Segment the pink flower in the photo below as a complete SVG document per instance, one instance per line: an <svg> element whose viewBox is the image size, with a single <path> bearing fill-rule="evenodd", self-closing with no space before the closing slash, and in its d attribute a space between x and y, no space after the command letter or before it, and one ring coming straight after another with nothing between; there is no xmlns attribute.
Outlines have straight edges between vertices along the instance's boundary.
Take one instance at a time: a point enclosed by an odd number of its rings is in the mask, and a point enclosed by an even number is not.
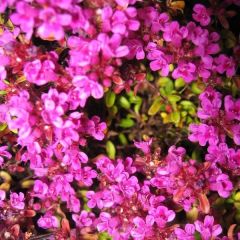
<svg viewBox="0 0 240 240"><path fill-rule="evenodd" d="M177 237L178 240L195 240L194 234L195 232L195 226L192 224L186 224L184 230L180 228L175 228L175 233Z"/></svg>
<svg viewBox="0 0 240 240"><path fill-rule="evenodd" d="M47 184L39 180L35 180L34 185L33 192L34 190L34 196L38 197L38 198L42 199L46 198L48 192L48 188Z"/></svg>
<svg viewBox="0 0 240 240"><path fill-rule="evenodd" d="M44 228L42 229L56 228L60 225L59 224L57 217L53 216L50 212L46 212L44 216L40 217L40 218L37 222L39 227Z"/></svg>
<svg viewBox="0 0 240 240"><path fill-rule="evenodd" d="M37 85L43 85L47 83L47 82L56 81L57 77L54 71L55 67L55 65L52 61L48 60L46 60L42 62L41 61L37 59L32 62L29 62L25 64L24 69L24 74L29 82L35 83Z"/></svg>
<svg viewBox="0 0 240 240"><path fill-rule="evenodd" d="M73 213L72 218L76 224L76 226L80 227L80 228L84 227L88 227L92 225L93 221L94 214L90 212L85 211L84 209L83 211L81 211L80 215L74 214Z"/></svg>
<svg viewBox="0 0 240 240"><path fill-rule="evenodd" d="M71 212L78 213L80 210L81 205L79 200L76 196L72 195L69 195L69 198L67 202L67 207Z"/></svg>
<svg viewBox="0 0 240 240"><path fill-rule="evenodd" d="M226 114L226 117L230 120L231 120L235 119L240 121L240 99L237 99L235 102L234 99L229 95L224 98L224 106Z"/></svg>
<svg viewBox="0 0 240 240"><path fill-rule="evenodd" d="M39 27L38 26L37 32L41 38L46 39L51 39L60 40L64 38L64 31L63 27L68 26L71 24L72 19L71 15L67 14L60 14L56 13L54 9L49 7L40 11L39 15L39 19L44 21L43 22Z"/></svg>
<svg viewBox="0 0 240 240"><path fill-rule="evenodd" d="M193 16L192 14L194 20L198 22L203 26L207 26L210 22L211 19L208 11L204 5L200 4L195 4L193 10L194 11Z"/></svg>
<svg viewBox="0 0 240 240"><path fill-rule="evenodd" d="M10 18L14 24L19 25L20 25L21 30L26 33L27 40L28 39L30 39L32 35L35 22L36 18L38 15L38 10L30 5L24 1L18 1L16 5L16 9L17 11L10 16Z"/></svg>
<svg viewBox="0 0 240 240"><path fill-rule="evenodd" d="M42 94L42 96L41 96L44 107L44 108L41 114L45 122L49 124L53 124L54 126L58 128L62 128L64 124L62 117L67 109L67 101L68 97L66 93L63 92L59 93L58 92L56 89L51 89L46 93Z"/></svg>
<svg viewBox="0 0 240 240"><path fill-rule="evenodd" d="M177 67L173 72L172 75L174 79L181 78L183 78L185 82L189 83L196 79L196 67L193 63L181 62L180 62Z"/></svg>
<svg viewBox="0 0 240 240"><path fill-rule="evenodd" d="M143 49L143 44L140 40L136 39L128 39L123 43L125 43L129 50L129 52L127 56L128 59L133 59L135 56L137 60L139 60L144 59L145 55L145 53Z"/></svg>
<svg viewBox="0 0 240 240"><path fill-rule="evenodd" d="M100 118L97 116L93 116L95 117L92 117L91 121L93 121L94 125L94 127L92 131L91 130L91 134L95 139L99 140L103 140L103 139L105 135L104 133L107 128L107 126L105 122L100 122Z"/></svg>
<svg viewBox="0 0 240 240"><path fill-rule="evenodd" d="M117 218L112 218L110 214L106 212L101 212L99 217L97 221L97 227L98 231L103 232L103 231L107 231L110 232L111 230L117 228L115 227L119 224L119 220L118 222Z"/></svg>
<svg viewBox="0 0 240 240"><path fill-rule="evenodd" d="M4 162L3 156L4 157L9 159L13 156L7 151L6 151L8 147L9 146L1 146L0 149L0 168Z"/></svg>
<svg viewBox="0 0 240 240"><path fill-rule="evenodd" d="M174 46L179 47L180 47L183 39L187 37L188 33L188 31L186 27L180 27L179 23L176 21L169 22L171 23L166 24L163 35L163 39L167 42L171 42Z"/></svg>
<svg viewBox="0 0 240 240"><path fill-rule="evenodd" d="M24 209L25 205L24 200L24 195L21 191L18 195L18 193L11 193L10 196L10 203L13 208L21 210Z"/></svg>
<svg viewBox="0 0 240 240"><path fill-rule="evenodd" d="M140 217L135 217L133 220L134 226L135 224L134 228L132 228L131 232L131 236L135 239L141 240L145 239L145 237L150 235L151 233L151 226L153 225L154 221L153 217L148 215L145 220Z"/></svg>
<svg viewBox="0 0 240 240"><path fill-rule="evenodd" d="M149 212L150 215L154 217L154 221L157 223L158 227L163 228L164 228L167 223L167 222L171 222L175 217L176 213L175 215L174 211L168 209L167 207L163 206L159 206L155 209L151 209Z"/></svg>
<svg viewBox="0 0 240 240"><path fill-rule="evenodd" d="M227 77L231 77L235 74L236 70L236 64L233 58L231 57L227 57L226 55L222 54L221 54L216 58L214 59L216 66L216 71L221 74L224 74L222 73L226 72Z"/></svg>
<svg viewBox="0 0 240 240"><path fill-rule="evenodd" d="M202 222L198 220L194 222L197 231L200 233L203 240L209 240L218 236L222 231L222 229L220 225L218 224L214 225L214 218L211 216L207 215L204 220L204 222Z"/></svg>
<svg viewBox="0 0 240 240"><path fill-rule="evenodd" d="M224 174L220 174L216 179L215 182L210 183L210 189L218 192L218 193L221 197L225 198L229 197L231 192L233 189L233 185L231 181L229 179L228 175Z"/></svg>
<svg viewBox="0 0 240 240"><path fill-rule="evenodd" d="M149 154L151 150L150 148L152 143L152 139L151 137L148 141L134 142L134 144L138 149L142 150L145 154Z"/></svg>
<svg viewBox="0 0 240 240"><path fill-rule="evenodd" d="M6 192L5 191L0 189L0 202L4 200L5 200L6 196Z"/></svg>
<svg viewBox="0 0 240 240"><path fill-rule="evenodd" d="M215 91L212 87L207 87L204 92L200 94L199 98L201 102L201 108L198 109L198 113L197 114L199 118L203 119L207 119L211 118L213 119L217 117L218 117L219 113L222 103L222 96L219 92Z"/></svg>
<svg viewBox="0 0 240 240"><path fill-rule="evenodd" d="M161 13L157 18L152 21L152 25L151 30L153 32L158 32L159 30L164 31L169 20L169 15L166 13Z"/></svg>
<svg viewBox="0 0 240 240"><path fill-rule="evenodd" d="M200 147L201 146L205 146L208 141L210 145L216 145L218 142L219 141L216 128L214 126L210 126L206 124L191 124L189 128L191 132L189 135L188 139L193 142L199 142Z"/></svg>
<svg viewBox="0 0 240 240"><path fill-rule="evenodd" d="M90 96L95 97L93 98L98 99L102 98L103 94L103 87L97 82L93 80L92 80L86 76L82 76L78 75L80 76L75 76L72 81L74 86L76 86L76 90L80 89L79 90L79 94L78 97L80 101L79 102L80 106L84 107L87 99Z"/></svg>

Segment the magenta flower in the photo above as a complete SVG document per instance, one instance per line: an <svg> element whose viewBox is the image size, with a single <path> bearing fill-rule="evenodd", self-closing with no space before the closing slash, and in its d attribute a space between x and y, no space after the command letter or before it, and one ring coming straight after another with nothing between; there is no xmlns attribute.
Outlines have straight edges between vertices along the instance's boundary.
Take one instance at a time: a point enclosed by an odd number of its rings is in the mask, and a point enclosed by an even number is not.
<svg viewBox="0 0 240 240"><path fill-rule="evenodd" d="M16 5L16 9L17 11L10 16L10 18L14 24L19 25L20 25L21 30L26 33L27 40L28 39L30 39L32 35L35 22L36 18L38 15L38 10L30 5L24 1L18 1Z"/></svg>
<svg viewBox="0 0 240 240"><path fill-rule="evenodd" d="M236 64L233 58L231 57L227 57L226 55L222 54L221 54L216 58L214 59L216 66L216 71L221 74L223 74L225 71L227 77L231 77L235 74L236 70Z"/></svg>
<svg viewBox="0 0 240 240"><path fill-rule="evenodd" d="M213 58L210 56L204 56L206 57L202 57L201 60L202 60L198 66L197 70L200 77L202 77L204 79L208 79L211 75L211 71L213 63Z"/></svg>
<svg viewBox="0 0 240 240"><path fill-rule="evenodd" d="M103 33L101 33L98 35L98 39L97 39L100 44L101 52L102 50L103 58L106 60L108 60L114 57L116 58L120 58L128 55L129 51L128 47L125 45L121 45L122 40L122 36L118 34L112 34L114 35L110 38L107 34Z"/></svg>
<svg viewBox="0 0 240 240"><path fill-rule="evenodd" d="M48 191L48 187L47 184L39 180L35 180L34 185L33 192L34 190L34 196L39 197L37 198L44 199L47 195Z"/></svg>
<svg viewBox="0 0 240 240"><path fill-rule="evenodd" d="M96 193L93 191L88 191L86 195L87 199L88 199L88 203L87 204L89 208L93 208L97 206L100 209L104 208L103 207L103 202L101 198L101 194L102 196L101 192L97 193Z"/></svg>
<svg viewBox="0 0 240 240"><path fill-rule="evenodd" d="M194 13L192 15L194 20L198 22L203 26L207 26L210 22L211 18L210 17L209 12L204 5L200 4L195 4L193 9Z"/></svg>
<svg viewBox="0 0 240 240"><path fill-rule="evenodd" d="M81 205L79 200L76 196L72 195L69 195L69 198L67 202L67 207L71 212L78 213L80 210Z"/></svg>
<svg viewBox="0 0 240 240"><path fill-rule="evenodd" d="M240 145L240 126L239 124L235 124L231 126L231 131L233 135L233 139L235 144Z"/></svg>
<svg viewBox="0 0 240 240"><path fill-rule="evenodd" d="M152 21L151 31L155 33L156 33L161 30L162 31L164 31L169 20L170 19L168 14L166 13L161 13L157 18Z"/></svg>
<svg viewBox="0 0 240 240"><path fill-rule="evenodd" d="M80 102L82 107L84 106L88 97L91 96L95 98L95 99L99 99L102 98L103 94L103 87L97 82L88 78L87 76L75 76L73 79L73 85L79 89L79 94L82 94L78 96L81 102Z"/></svg>
<svg viewBox="0 0 240 240"><path fill-rule="evenodd" d="M24 209L25 205L24 201L25 197L24 199L24 195L21 191L19 194L14 192L15 193L10 193L10 203L13 208L21 210Z"/></svg>
<svg viewBox="0 0 240 240"><path fill-rule="evenodd" d="M6 196L6 192L4 190L0 190L0 207L4 204L3 201L5 200Z"/></svg>
<svg viewBox="0 0 240 240"><path fill-rule="evenodd" d="M157 223L158 227L163 228L164 228L167 223L172 221L175 217L176 213L175 215L174 211L168 209L167 207L163 206L159 206L155 209L151 209L149 212L150 215L154 217L154 221Z"/></svg>
<svg viewBox="0 0 240 240"><path fill-rule="evenodd" d="M151 150L150 146L151 147L152 142L152 138L150 138L150 139L146 141L134 142L134 144L138 149L142 150L143 153L148 154L149 154Z"/></svg>
<svg viewBox="0 0 240 240"><path fill-rule="evenodd" d="M213 216L211 216L207 215L204 220L204 222L202 222L198 220L194 222L197 231L200 233L203 240L209 240L218 236L222 231L222 229L220 225L218 224L214 225L214 220Z"/></svg>
<svg viewBox="0 0 240 240"><path fill-rule="evenodd" d="M119 223L118 219L116 218L111 217L111 215L109 213L105 212L101 212L99 218L97 220L97 227L98 231L102 232L105 231L111 232L111 230L116 228L116 227Z"/></svg>
<svg viewBox="0 0 240 240"><path fill-rule="evenodd" d="M0 149L0 168L4 162L3 156L4 157L8 159L9 159L13 156L7 151L8 146L1 146Z"/></svg>
<svg viewBox="0 0 240 240"><path fill-rule="evenodd" d="M81 182L85 185L87 186L91 186L93 183L93 179L97 177L97 172L90 167L83 167L85 168L81 169L81 172L76 175L75 179Z"/></svg>
<svg viewBox="0 0 240 240"><path fill-rule="evenodd" d="M186 224L184 230L180 228L175 228L175 230L174 231L176 235L178 240L195 240L195 235L194 237L195 230L195 226L192 224Z"/></svg>
<svg viewBox="0 0 240 240"><path fill-rule="evenodd" d="M133 223L135 224L134 228L131 231L131 236L135 239L142 240L146 237L151 234L151 227L154 223L154 221L153 217L148 215L145 220L140 217L136 217L133 219Z"/></svg>
<svg viewBox="0 0 240 240"><path fill-rule="evenodd" d="M231 120L235 119L240 121L240 99L239 99L235 101L234 100L230 95L229 95L224 98L224 106L226 114L227 119Z"/></svg>
<svg viewBox="0 0 240 240"><path fill-rule="evenodd" d="M104 133L107 128L107 126L105 122L100 122L100 118L96 116L93 116L91 120L94 124L94 126L91 132L90 133L95 139L99 140L103 140L103 139L105 135Z"/></svg>
<svg viewBox="0 0 240 240"><path fill-rule="evenodd" d="M201 28L203 27L196 26L196 24L192 21L187 24L188 33L187 40L192 41L196 47L197 46L205 45L206 42L209 41L209 35L208 30Z"/></svg>
<svg viewBox="0 0 240 240"><path fill-rule="evenodd" d="M81 211L80 215L74 214L73 213L72 218L76 224L76 226L80 227L80 228L84 227L88 227L92 225L93 221L94 214L90 212L85 211L84 209L83 211Z"/></svg>
<svg viewBox="0 0 240 240"><path fill-rule="evenodd" d="M229 149L226 143L221 143L217 146L218 145L213 145L209 146L207 150L208 150L208 154L205 155L205 159L212 162L221 164L225 165L227 163L227 159L231 154L231 150L233 150L234 149Z"/></svg>
<svg viewBox="0 0 240 240"><path fill-rule="evenodd" d="M210 189L218 192L218 193L221 197L226 198L230 196L231 192L233 189L233 185L231 181L229 179L228 175L224 174L220 174L215 180L214 182L210 183Z"/></svg>
<svg viewBox="0 0 240 240"><path fill-rule="evenodd" d="M183 39L187 37L188 33L188 31L186 27L180 27L179 23L177 21L173 21L165 25L165 27L163 35L163 39L167 42L171 42L174 46L179 47L180 47Z"/></svg>
<svg viewBox="0 0 240 240"><path fill-rule="evenodd" d="M178 64L177 68L173 71L172 75L174 79L181 78L185 79L183 80L188 83L194 81L196 77L196 66L192 63L191 63L182 62Z"/></svg>
<svg viewBox="0 0 240 240"><path fill-rule="evenodd" d="M49 7L44 9L39 12L39 19L43 21L43 23L38 27L37 32L41 38L46 39L51 39L60 40L64 38L64 31L63 27L68 26L71 24L72 19L71 15L67 14L60 14L56 13L54 9Z"/></svg>
<svg viewBox="0 0 240 240"><path fill-rule="evenodd" d="M39 227L44 228L42 229L58 228L59 224L57 217L53 216L50 212L46 212L44 216L40 217L38 221L37 222Z"/></svg>
<svg viewBox="0 0 240 240"><path fill-rule="evenodd" d="M200 94L199 98L201 102L201 108L199 108L197 114L199 118L203 119L207 119L211 118L213 119L217 117L218 117L219 113L222 103L222 98L221 100L222 95L218 92L213 89L214 88L208 87L204 92Z"/></svg>
<svg viewBox="0 0 240 240"><path fill-rule="evenodd" d="M124 42L128 48L129 50L129 52L127 56L128 59L133 59L135 56L137 60L139 60L144 59L145 55L145 53L143 49L143 44L140 40L136 39L128 39L128 40Z"/></svg>
<svg viewBox="0 0 240 240"><path fill-rule="evenodd" d="M200 142L198 143L202 146L205 146L208 141L210 145L216 145L219 141L219 140L216 128L214 126L210 126L206 124L191 124L189 128L189 129L191 132L188 138L190 141L195 142Z"/></svg>
<svg viewBox="0 0 240 240"><path fill-rule="evenodd" d="M41 114L45 122L49 124L53 124L55 127L62 128L64 124L64 122L62 118L62 116L67 108L67 101L68 97L66 93L63 92L59 93L58 92L56 89L51 89L46 93L42 94L41 98L44 105L44 109Z"/></svg>
<svg viewBox="0 0 240 240"><path fill-rule="evenodd" d="M35 84L39 85L43 85L47 83L47 82L56 81L57 79L57 77L54 71L55 67L55 65L52 61L48 60L46 60L42 62L41 61L37 59L32 62L29 62L25 64L24 69L24 74L29 82L35 83Z"/></svg>

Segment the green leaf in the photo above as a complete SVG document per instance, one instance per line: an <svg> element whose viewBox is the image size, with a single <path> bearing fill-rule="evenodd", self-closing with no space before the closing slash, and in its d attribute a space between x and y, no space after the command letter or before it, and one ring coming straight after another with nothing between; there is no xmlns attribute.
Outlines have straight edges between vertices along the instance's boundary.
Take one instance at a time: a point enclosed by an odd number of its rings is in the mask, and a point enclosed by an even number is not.
<svg viewBox="0 0 240 240"><path fill-rule="evenodd" d="M130 109L131 105L126 97L122 96L120 96L119 101L118 101L120 106L125 109Z"/></svg>
<svg viewBox="0 0 240 240"><path fill-rule="evenodd" d="M156 98L150 107L148 111L148 115L152 116L156 114L158 114L156 113L160 110L162 103L162 102L161 98Z"/></svg>
<svg viewBox="0 0 240 240"><path fill-rule="evenodd" d="M184 78L179 78L175 80L174 84L176 89L179 89L185 86L186 85L184 80L182 79Z"/></svg>
<svg viewBox="0 0 240 240"><path fill-rule="evenodd" d="M167 97L168 99L171 103L175 103L181 100L181 97L177 95L170 95Z"/></svg>
<svg viewBox="0 0 240 240"><path fill-rule="evenodd" d="M113 141L108 140L106 143L106 151L109 158L114 159L115 159L116 154L116 150L115 145L111 142Z"/></svg>
<svg viewBox="0 0 240 240"><path fill-rule="evenodd" d="M148 72L146 76L147 81L153 81L154 80L154 76L150 73Z"/></svg>
<svg viewBox="0 0 240 240"><path fill-rule="evenodd" d="M0 95L5 95L7 92L3 90L1 90L0 93Z"/></svg>
<svg viewBox="0 0 240 240"><path fill-rule="evenodd" d="M5 130L7 128L7 124L5 123L1 124L0 125L0 132Z"/></svg>
<svg viewBox="0 0 240 240"><path fill-rule="evenodd" d="M191 101L186 100L182 100L180 103L180 104L184 110L189 110L196 107L195 106Z"/></svg>
<svg viewBox="0 0 240 240"><path fill-rule="evenodd" d="M121 119L119 126L123 128L129 128L133 126L134 126L135 123L134 120L133 120L129 118L124 118L126 119Z"/></svg>
<svg viewBox="0 0 240 240"><path fill-rule="evenodd" d="M122 145L127 145L128 143L128 141L126 137L123 133L120 133L118 136L119 140Z"/></svg>
<svg viewBox="0 0 240 240"><path fill-rule="evenodd" d="M170 115L170 117L171 121L175 123L176 124L178 124L180 121L180 112L176 111L177 112L172 112Z"/></svg>
<svg viewBox="0 0 240 240"><path fill-rule="evenodd" d="M105 232L101 232L103 233L99 233L98 238L98 240L111 240L112 238Z"/></svg>
<svg viewBox="0 0 240 240"><path fill-rule="evenodd" d="M108 91L105 96L105 102L107 107L110 108L114 105L116 97L116 94L114 92L110 91Z"/></svg>
<svg viewBox="0 0 240 240"><path fill-rule="evenodd" d="M193 93L198 94L202 93L203 90L200 88L199 87L197 83L195 81L191 86L192 91Z"/></svg>

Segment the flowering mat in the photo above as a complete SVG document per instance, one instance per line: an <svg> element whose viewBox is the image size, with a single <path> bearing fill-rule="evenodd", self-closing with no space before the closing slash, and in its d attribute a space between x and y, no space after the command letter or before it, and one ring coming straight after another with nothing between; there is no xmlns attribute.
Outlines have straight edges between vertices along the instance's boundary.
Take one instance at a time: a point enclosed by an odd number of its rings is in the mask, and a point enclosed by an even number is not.
<svg viewBox="0 0 240 240"><path fill-rule="evenodd" d="M0 240L198 240L240 240L240 39L240 0L205 0L199 1L165 0L0 0Z"/></svg>

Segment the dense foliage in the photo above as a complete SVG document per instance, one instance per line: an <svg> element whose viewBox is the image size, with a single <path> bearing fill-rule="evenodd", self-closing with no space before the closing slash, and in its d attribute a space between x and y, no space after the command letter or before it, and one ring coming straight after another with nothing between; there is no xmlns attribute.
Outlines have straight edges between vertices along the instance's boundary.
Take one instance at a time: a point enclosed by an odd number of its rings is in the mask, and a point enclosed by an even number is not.
<svg viewBox="0 0 240 240"><path fill-rule="evenodd" d="M240 79L239 75L240 55L239 23L240 0L184 1L105 0L0 0L0 239L35 239L80 240L84 239L145 240L211 240L216 239L229 240L240 239L240 177Z"/></svg>

